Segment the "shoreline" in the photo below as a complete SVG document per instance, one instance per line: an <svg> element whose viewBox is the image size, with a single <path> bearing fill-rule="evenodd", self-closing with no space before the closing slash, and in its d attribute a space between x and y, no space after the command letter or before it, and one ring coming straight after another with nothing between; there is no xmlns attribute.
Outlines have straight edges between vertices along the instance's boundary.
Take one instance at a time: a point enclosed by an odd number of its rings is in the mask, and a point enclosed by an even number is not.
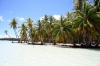
<svg viewBox="0 0 100 66"><path fill-rule="evenodd" d="M69 43L64 43L66 44L60 43L56 43L56 45L55 45L52 43L45 43L41 44L41 42L36 42L32 44L31 42L29 43L24 43L24 42L20 44L24 44L27 45L25 44L30 45L50 45L60 47L65 48L63 47L67 48L71 47L69 48L100 48L100 45L97 46L99 47L93 46L95 45L89 46L84 45L82 46L81 44L77 44L74 46L73 44Z"/></svg>
<svg viewBox="0 0 100 66"><path fill-rule="evenodd" d="M69 43L64 43L66 44L62 43L56 43L56 45L53 44L55 43L45 43L41 44L41 42L36 42L32 44L32 42L27 43L29 42L25 43L27 42L21 42L23 43L19 42L20 44L27 45L51 45L56 47L67 48L100 48L100 43L98 47L97 47L94 45L90 46L86 46L86 45L81 46L81 44L77 44L74 46L73 44ZM18 43L18 41L14 41L13 43ZM4 41L5 41L5 40L4 39ZM11 43L12 43L12 42L11 41Z"/></svg>

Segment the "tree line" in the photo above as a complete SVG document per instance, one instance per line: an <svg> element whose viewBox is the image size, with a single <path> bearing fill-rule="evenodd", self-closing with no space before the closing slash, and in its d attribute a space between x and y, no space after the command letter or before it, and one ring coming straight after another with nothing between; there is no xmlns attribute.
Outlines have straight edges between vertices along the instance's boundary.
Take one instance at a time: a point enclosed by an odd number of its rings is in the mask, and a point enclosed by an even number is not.
<svg viewBox="0 0 100 66"><path fill-rule="evenodd" d="M15 33L16 37L17 38L21 41L30 41L34 43L35 42L40 42L38 41L45 42L51 42L58 43L56 42L67 43L71 43L75 45L75 43L78 43L84 45L91 46L94 40L96 42L96 46L98 46L100 43L100 0L94 0L91 5L88 0L74 0L74 7L73 5L74 12L67 12L66 17L65 17L61 15L59 20L55 19L52 15L44 15L44 18L42 20L38 20L37 23L38 24L33 24L33 20L30 18L28 18L26 22L22 23L21 26L18 27L17 25L18 23L14 17L10 23L11 28L13 28ZM20 28L19 35L18 34L16 30L18 29L16 28ZM7 30L5 30L5 32L8 36Z"/></svg>

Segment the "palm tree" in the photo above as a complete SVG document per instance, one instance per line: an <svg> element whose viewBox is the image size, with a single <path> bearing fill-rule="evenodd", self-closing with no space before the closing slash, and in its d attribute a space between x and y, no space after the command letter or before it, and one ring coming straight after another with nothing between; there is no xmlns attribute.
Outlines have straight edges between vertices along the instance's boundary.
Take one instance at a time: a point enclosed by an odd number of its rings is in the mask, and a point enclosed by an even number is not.
<svg viewBox="0 0 100 66"><path fill-rule="evenodd" d="M99 12L100 12L100 0L94 0L94 4L93 7L96 7L96 11ZM96 26L96 30L97 30L99 34L97 46L100 44L100 27L98 26ZM100 13L98 16L100 17Z"/></svg>
<svg viewBox="0 0 100 66"><path fill-rule="evenodd" d="M49 35L50 39L49 37L50 40L49 41L53 42L54 41L53 38L53 29L54 25L53 25L56 21L56 20L53 16L49 16L49 27L48 25L49 29Z"/></svg>
<svg viewBox="0 0 100 66"><path fill-rule="evenodd" d="M33 38L34 42L37 42L41 40L40 34L38 30L38 27L36 26L35 25L32 29L32 40Z"/></svg>
<svg viewBox="0 0 100 66"><path fill-rule="evenodd" d="M32 22L33 22L31 18L28 18L26 24L27 22L27 24L29 31L29 36L31 41L33 42L32 35L32 29L33 25Z"/></svg>
<svg viewBox="0 0 100 66"><path fill-rule="evenodd" d="M75 41L76 41L76 37L75 33L76 35L75 31L76 31L74 28L75 23L73 22L74 18L74 14L75 16L74 12L70 13L71 12L67 12L66 17L65 17L67 24L68 22L68 27L69 25L72 33L70 34L72 34L70 38L68 38L72 40L69 42L73 43L74 46L76 46ZM69 41L69 40L68 39L68 41Z"/></svg>
<svg viewBox="0 0 100 66"><path fill-rule="evenodd" d="M75 3L74 9L77 10L82 10L83 2L87 0L74 0L74 5Z"/></svg>
<svg viewBox="0 0 100 66"><path fill-rule="evenodd" d="M94 0L94 5L92 6L98 8L96 9L98 13L99 11L100 13L100 0Z"/></svg>
<svg viewBox="0 0 100 66"><path fill-rule="evenodd" d="M3 32L11 38L9 35L7 30L3 30L5 31Z"/></svg>
<svg viewBox="0 0 100 66"><path fill-rule="evenodd" d="M83 35L83 43L85 43L85 38L87 34L88 37L88 43L86 44L91 45L92 37L91 32L97 28L97 27L100 28L100 17L98 17L98 14L100 13L96 12L96 7L92 7L88 2L84 2L83 7L83 11L81 11L77 10L76 13L76 17L74 21L75 22L75 26L77 29L79 33L79 34Z"/></svg>
<svg viewBox="0 0 100 66"><path fill-rule="evenodd" d="M27 36L27 30L28 30L26 25L24 23L18 28L22 28L20 30L20 35L21 37L20 38L25 41L28 39Z"/></svg>
<svg viewBox="0 0 100 66"><path fill-rule="evenodd" d="M45 15L43 21L42 19L43 29L45 34L45 38L44 38L46 42L50 42L49 39L49 31L50 33L49 29L50 31L49 23L49 19L47 15Z"/></svg>
<svg viewBox="0 0 100 66"><path fill-rule="evenodd" d="M38 28L37 26L38 35L40 38L41 44L44 44L42 43L44 38L44 36L43 38L44 34L43 24L41 20L38 20L38 25L37 23Z"/></svg>
<svg viewBox="0 0 100 66"><path fill-rule="evenodd" d="M45 15L44 19L41 21L42 25L42 30L45 35L45 38L46 42L52 42L53 40L53 34L52 36L53 31L52 33L53 24L55 21L54 17L53 16L49 16Z"/></svg>
<svg viewBox="0 0 100 66"><path fill-rule="evenodd" d="M61 16L60 20L59 21L59 22L53 24L54 26L53 30L53 34L55 37L56 42L64 42L65 44L66 39L71 36L72 33L71 28L70 22L67 22L65 18Z"/></svg>
<svg viewBox="0 0 100 66"><path fill-rule="evenodd" d="M10 23L11 28L13 28L16 36L17 39L18 37L18 35L16 31L17 27L17 23L18 24L15 18L14 17Z"/></svg>

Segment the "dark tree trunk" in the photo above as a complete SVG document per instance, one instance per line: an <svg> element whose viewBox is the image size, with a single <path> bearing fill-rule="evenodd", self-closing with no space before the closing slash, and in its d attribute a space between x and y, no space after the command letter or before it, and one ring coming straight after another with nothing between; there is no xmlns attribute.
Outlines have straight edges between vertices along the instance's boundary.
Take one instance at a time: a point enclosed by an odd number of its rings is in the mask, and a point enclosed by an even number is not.
<svg viewBox="0 0 100 66"><path fill-rule="evenodd" d="M73 39L73 44L72 42L73 46L76 46L75 40L75 36L71 39Z"/></svg>
<svg viewBox="0 0 100 66"><path fill-rule="evenodd" d="M85 35L83 33L83 44L86 44L85 39Z"/></svg>
<svg viewBox="0 0 100 66"><path fill-rule="evenodd" d="M18 37L16 30L15 28L14 30L16 37L17 39Z"/></svg>
<svg viewBox="0 0 100 66"><path fill-rule="evenodd" d="M18 44L20 42L19 37L16 31L16 29L14 29L15 35L16 35L16 39L18 39Z"/></svg>
<svg viewBox="0 0 100 66"><path fill-rule="evenodd" d="M54 39L54 47L56 45L56 41Z"/></svg>
<svg viewBox="0 0 100 66"><path fill-rule="evenodd" d="M100 36L99 34L98 40L96 44L96 47L98 47L100 43Z"/></svg>
<svg viewBox="0 0 100 66"><path fill-rule="evenodd" d="M90 34L88 37L88 42L87 46L91 47L92 37Z"/></svg>

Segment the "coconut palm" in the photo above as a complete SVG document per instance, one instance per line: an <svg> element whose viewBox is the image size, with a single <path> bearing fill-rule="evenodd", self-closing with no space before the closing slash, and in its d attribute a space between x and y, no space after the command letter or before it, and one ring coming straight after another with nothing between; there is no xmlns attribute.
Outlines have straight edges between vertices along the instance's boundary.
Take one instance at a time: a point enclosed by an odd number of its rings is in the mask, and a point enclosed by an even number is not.
<svg viewBox="0 0 100 66"><path fill-rule="evenodd" d="M25 40L29 39L27 37L27 30L28 30L26 25L24 23L18 28L22 28L20 30L20 39L25 41Z"/></svg>
<svg viewBox="0 0 100 66"><path fill-rule="evenodd" d="M27 22L27 24L29 31L29 36L31 41L33 42L32 37L32 29L33 25L32 22L33 22L31 18L28 18L26 24Z"/></svg>
<svg viewBox="0 0 100 66"><path fill-rule="evenodd" d="M68 37L71 36L72 32L71 29L70 22L67 22L65 18L61 16L60 20L56 23L54 24L53 33L53 34L55 37L56 43L57 41L60 42L65 42Z"/></svg>
<svg viewBox="0 0 100 66"><path fill-rule="evenodd" d="M100 0L94 0L94 4L93 7L96 7L96 11L99 12L100 12ZM97 30L99 34L98 36L98 40L97 47L100 43L100 31L98 30L100 30L99 26L96 26L96 30ZM100 17L100 13L98 16Z"/></svg>
<svg viewBox="0 0 100 66"><path fill-rule="evenodd" d="M78 9L76 12L76 17L74 21L75 23L75 27L77 27L77 29L79 33L79 34L83 35L83 43L87 43L85 41L86 34L88 37L88 45L90 45L92 40L92 37L91 32L97 28L97 27L100 28L100 17L97 15L100 13L96 12L96 7L92 7L88 2L84 2L83 7L83 11L79 11Z"/></svg>
<svg viewBox="0 0 100 66"><path fill-rule="evenodd" d="M11 38L10 35L9 35L7 30L4 30L4 33L10 37L8 38Z"/></svg>
<svg viewBox="0 0 100 66"><path fill-rule="evenodd" d="M53 25L56 21L56 20L53 16L49 16L49 27L48 25L49 29L49 35L50 39L49 37L50 40L49 41L53 42L54 41L53 36L53 29L54 25Z"/></svg>
<svg viewBox="0 0 100 66"><path fill-rule="evenodd" d="M83 2L87 0L74 0L74 5L75 3L74 9L77 10L82 10Z"/></svg>
<svg viewBox="0 0 100 66"><path fill-rule="evenodd" d="M98 13L99 11L100 13L100 0L94 0L94 5L92 5L98 9L96 9Z"/></svg>
<svg viewBox="0 0 100 66"><path fill-rule="evenodd" d="M38 21L37 27L38 25L37 29L40 42L41 40L41 45L44 39L44 36L45 32L44 34L43 24L41 20L38 20ZM36 31L36 33L37 33L37 32Z"/></svg>
<svg viewBox="0 0 100 66"><path fill-rule="evenodd" d="M45 15L44 19L43 22L44 20L43 24L43 28L45 35L46 38L45 38L47 42L52 42L53 38L52 33L53 24L55 20L52 16L49 16Z"/></svg>
<svg viewBox="0 0 100 66"><path fill-rule="evenodd" d="M45 15L43 21L42 19L43 28L44 32L42 33L45 33L45 38L44 38L46 42L50 42L49 39L49 31L50 33L49 29L50 31L49 23L49 19L47 15Z"/></svg>
<svg viewBox="0 0 100 66"><path fill-rule="evenodd" d="M15 18L14 17L10 23L11 28L13 28L16 36L17 39L18 37L18 35L16 30L17 28L17 24L18 24Z"/></svg>
<svg viewBox="0 0 100 66"><path fill-rule="evenodd" d="M72 40L69 42L73 43L73 44L75 47L76 35L75 36L76 32L75 34L76 29L74 29L74 27L75 23L73 22L75 14L74 12L70 13L71 12L67 12L66 17L65 17L67 24L68 22L68 27L69 25L72 32L71 34L73 35L68 39L70 39ZM68 40L68 41L69 41L70 40Z"/></svg>
<svg viewBox="0 0 100 66"><path fill-rule="evenodd" d="M34 42L38 42L41 41L41 34L39 32L41 31L39 31L37 26L34 26L32 29L32 40L33 38Z"/></svg>

